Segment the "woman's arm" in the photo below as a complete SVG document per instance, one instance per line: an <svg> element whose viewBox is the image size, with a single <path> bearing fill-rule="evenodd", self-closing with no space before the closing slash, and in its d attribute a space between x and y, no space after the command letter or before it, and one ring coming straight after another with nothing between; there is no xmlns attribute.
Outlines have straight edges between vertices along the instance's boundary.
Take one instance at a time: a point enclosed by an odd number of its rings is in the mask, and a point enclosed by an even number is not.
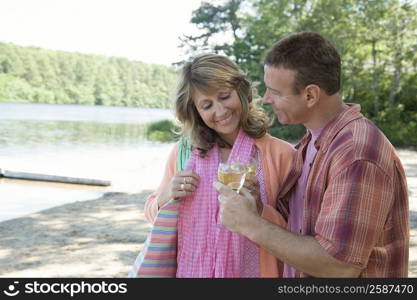
<svg viewBox="0 0 417 300"><path fill-rule="evenodd" d="M166 163L164 175L160 184L156 191L149 195L145 203L144 209L144 213L146 218L149 222L154 223L155 218L157 214L159 207L165 203L170 199L166 199L167 195L166 196L166 191L170 183L172 178L176 172L176 162L178 151L178 144L175 144L169 155L168 159Z"/></svg>
<svg viewBox="0 0 417 300"><path fill-rule="evenodd" d="M147 198L145 205L144 212L147 219L153 224L159 208L163 207L166 203L172 199L179 198L191 195L194 193L199 183L199 176L191 171L183 171L177 172L176 164L178 152L178 143L171 152L168 159L163 179L158 189Z"/></svg>

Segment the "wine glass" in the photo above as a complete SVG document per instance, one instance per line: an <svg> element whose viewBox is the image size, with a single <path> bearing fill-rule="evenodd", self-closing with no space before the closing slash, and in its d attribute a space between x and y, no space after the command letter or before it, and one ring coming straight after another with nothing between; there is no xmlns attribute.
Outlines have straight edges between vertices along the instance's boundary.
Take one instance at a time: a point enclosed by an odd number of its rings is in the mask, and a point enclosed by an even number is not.
<svg viewBox="0 0 417 300"><path fill-rule="evenodd" d="M253 158L249 163L244 163L237 161L233 161L230 163L220 163L218 169L218 180L222 183L230 187L238 193L242 187L245 181L246 174L250 173L255 175L256 171L256 162Z"/></svg>
<svg viewBox="0 0 417 300"><path fill-rule="evenodd" d="M250 161L248 162L250 163L245 164L247 171L247 173L254 175L256 175L256 173L257 161L255 157L252 157Z"/></svg>

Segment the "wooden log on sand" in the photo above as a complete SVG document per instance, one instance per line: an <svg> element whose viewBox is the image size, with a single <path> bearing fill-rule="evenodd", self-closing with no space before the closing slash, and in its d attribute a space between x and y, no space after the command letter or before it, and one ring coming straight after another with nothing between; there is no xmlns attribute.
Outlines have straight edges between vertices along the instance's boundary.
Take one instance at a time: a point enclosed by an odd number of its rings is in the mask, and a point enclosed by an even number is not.
<svg viewBox="0 0 417 300"><path fill-rule="evenodd" d="M80 178L61 176L42 174L19 172L4 170L0 169L0 177L14 179L32 180L39 181L43 181L56 182L74 184L90 185L103 186L110 186L112 182L105 180L101 180L84 178Z"/></svg>

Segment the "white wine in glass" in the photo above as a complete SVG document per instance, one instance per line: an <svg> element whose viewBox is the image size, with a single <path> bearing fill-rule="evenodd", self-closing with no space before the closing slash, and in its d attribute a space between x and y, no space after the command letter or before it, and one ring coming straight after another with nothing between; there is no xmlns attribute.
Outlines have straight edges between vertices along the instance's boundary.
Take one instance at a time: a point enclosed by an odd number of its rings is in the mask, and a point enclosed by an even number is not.
<svg viewBox="0 0 417 300"><path fill-rule="evenodd" d="M244 183L247 170L247 168L245 165L238 163L233 163L229 164L225 163L220 163L218 169L218 180L222 183L229 186L230 187L234 190L238 192L239 192Z"/></svg>

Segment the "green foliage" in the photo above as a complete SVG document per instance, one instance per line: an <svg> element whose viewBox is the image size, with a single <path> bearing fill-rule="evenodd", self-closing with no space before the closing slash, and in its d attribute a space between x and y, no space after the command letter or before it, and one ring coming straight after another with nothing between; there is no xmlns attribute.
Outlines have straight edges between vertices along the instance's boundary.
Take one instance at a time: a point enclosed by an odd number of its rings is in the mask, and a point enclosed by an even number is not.
<svg viewBox="0 0 417 300"><path fill-rule="evenodd" d="M169 97L176 81L176 69L160 65L147 65L143 63L122 58L82 54L48 50L31 47L23 47L0 42L0 101L9 102L21 102L71 104L125 106L165 108L170 108Z"/></svg>
<svg viewBox="0 0 417 300"><path fill-rule="evenodd" d="M260 82L259 89L260 95L265 89L263 82L263 59L267 50L277 41L289 34L301 31L313 31L318 32L330 40L340 52L342 59L342 72L343 96L346 102L361 103L362 113L377 124L395 146L417 146L417 2L410 0L247 0L229 0L216 5L205 2L194 12L191 21L204 32L199 36L183 37L184 47L188 47L191 57L203 49L209 48L214 52L224 54L234 59L249 76L252 81ZM301 127L282 127L276 121L274 127L269 131L274 135L291 140L302 135ZM231 37L226 44L221 36Z"/></svg>
<svg viewBox="0 0 417 300"><path fill-rule="evenodd" d="M163 120L159 121L153 122L147 125L146 134L147 138L152 141L165 142L171 142L176 140L177 136L174 132L176 128L173 122L169 120Z"/></svg>
<svg viewBox="0 0 417 300"><path fill-rule="evenodd" d="M273 127L269 129L269 134L292 143L296 143L297 142L304 136L305 132L305 128L304 126L299 124L297 125L284 125L286 126L280 125L277 121L276 123Z"/></svg>
<svg viewBox="0 0 417 300"><path fill-rule="evenodd" d="M384 110L379 112L378 116L374 120L376 124L384 133L387 137L394 145L401 146L417 146L417 112L412 114L404 112L404 106L400 104L395 107L390 107ZM408 122L406 123L401 119L405 116L407 116Z"/></svg>

